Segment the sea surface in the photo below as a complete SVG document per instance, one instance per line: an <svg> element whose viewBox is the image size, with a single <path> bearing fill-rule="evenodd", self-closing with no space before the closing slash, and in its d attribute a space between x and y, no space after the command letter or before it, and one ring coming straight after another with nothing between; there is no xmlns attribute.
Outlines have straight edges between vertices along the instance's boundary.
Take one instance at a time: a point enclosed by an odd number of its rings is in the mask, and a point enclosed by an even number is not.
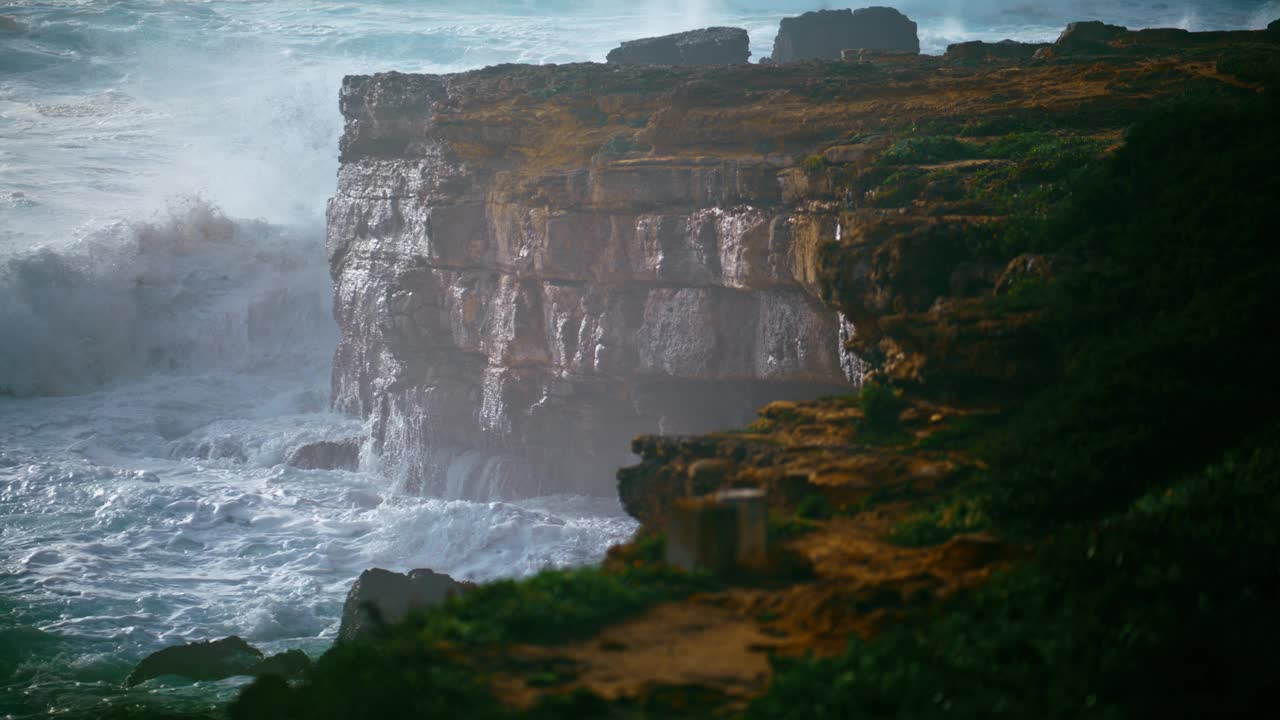
<svg viewBox="0 0 1280 720"><path fill-rule="evenodd" d="M360 435L361 420L329 413L329 362L337 339L324 247L323 206L336 185L339 85L343 75L381 71L452 72L503 62L599 61L622 40L716 24L748 28L756 59L769 53L779 18L823 5L819 2L580 0L311 2L85 0L78 2L0 2L0 75L0 717L93 716L139 703L179 709L208 708L232 696L243 680L199 684L153 681L126 693L119 685L135 662L165 645L237 634L269 652L294 647L322 653L336 632L343 595L361 569L429 567L470 581L524 576L545 568L592 563L635 530L614 499L554 496L519 502L476 502L406 495L378 473L378 458L365 454L359 472L297 470L283 464L290 450L310 441ZM1136 27L1257 28L1280 16L1278 2L1038 2L1034 0L906 0L895 4L920 23L924 52L941 53L949 42L973 39L1052 40L1068 20L1096 18Z"/></svg>

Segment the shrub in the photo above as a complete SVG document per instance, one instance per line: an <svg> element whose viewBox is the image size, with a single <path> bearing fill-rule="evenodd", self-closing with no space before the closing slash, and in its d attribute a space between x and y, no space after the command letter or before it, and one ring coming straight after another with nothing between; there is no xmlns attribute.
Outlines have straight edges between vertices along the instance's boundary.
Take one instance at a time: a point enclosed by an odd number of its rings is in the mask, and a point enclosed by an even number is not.
<svg viewBox="0 0 1280 720"><path fill-rule="evenodd" d="M880 164L888 165L940 163L973 158L979 156L979 151L974 144L962 141L948 135L928 135L917 137L907 137L899 140L880 155L879 160Z"/></svg>

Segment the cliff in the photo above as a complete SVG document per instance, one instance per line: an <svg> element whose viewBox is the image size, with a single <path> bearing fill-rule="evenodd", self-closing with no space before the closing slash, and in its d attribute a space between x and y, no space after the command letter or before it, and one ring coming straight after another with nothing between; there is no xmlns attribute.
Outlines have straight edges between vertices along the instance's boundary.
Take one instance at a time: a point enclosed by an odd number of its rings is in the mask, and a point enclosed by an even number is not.
<svg viewBox="0 0 1280 720"><path fill-rule="evenodd" d="M695 432L737 425L770 399L848 392L858 362L841 349L841 318L816 296L812 237L797 233L777 179L787 160L753 151L743 129L727 132L699 87L714 78L718 88L734 87L734 73L582 65L558 67L505 67L446 77L391 75L347 78L340 99L346 120L338 193L329 206L329 249L336 290L336 314L343 332L333 371L336 407L374 418L374 442L386 467L413 489L456 497L487 498L564 492L611 493L614 469L627 462L630 437L643 432ZM785 140L784 118L765 118ZM760 75L747 68L737 75L747 84Z"/></svg>
<svg viewBox="0 0 1280 720"><path fill-rule="evenodd" d="M647 423L672 431L712 419L690 412L701 401L724 418L736 411L725 396L776 397L750 425L727 433L642 435L633 442L640 461L617 475L621 501L645 527L602 566L482 586L369 642L331 650L296 688L256 682L232 709L232 718L459 714L475 717L803 717L1062 716L1141 717L1255 713L1273 703L1268 660L1276 627L1280 454L1274 410L1280 358L1265 311L1280 302L1280 267L1273 231L1280 53L1270 33L1134 32L1084 25L1044 54L958 51L950 59L888 56L861 62L707 68L503 67L441 78L390 74L346 81L342 189L330 208L331 246L344 339L334 376L339 406L372 415L377 443L418 482L439 487L448 470L412 465L411 451L437 447L459 469L472 457L524 473L455 479L518 493L545 470L588 472L605 451L566 438L601 442ZM770 505L768 566L714 576L665 566L663 527L682 498L745 485L766 489ZM562 316L579 329L571 352L555 332ZM588 290L631 303L621 311L582 298ZM865 384L857 394L842 378L866 360ZM760 324L776 308L789 308L784 324ZM670 304L680 294L723 302ZM634 403L680 387L680 398ZM801 400L834 385L841 396Z"/></svg>
<svg viewBox="0 0 1280 720"><path fill-rule="evenodd" d="M614 469L629 462L629 441L634 435L695 433L737 426L772 399L800 400L855 391L864 357L892 376L937 379L1007 373L1009 366L971 353L923 352L941 323L978 341L1011 335L933 306L959 282L961 299L990 290L1004 266L967 262L955 229L999 214L991 208L951 203L947 212L864 198L889 174L869 161L887 146L887 130L949 118L977 119L1027 111L1098 119L1213 76L1212 63L1178 60L1158 74L1133 61L1100 69L1082 65L1023 65L1000 71L910 56L883 62L740 67L508 66L449 76L382 75L346 78L340 100L346 121L338 193L330 202L328 248L335 285L335 313L343 334L333 365L335 408L373 419L373 444L387 471L411 491L470 498L526 496L554 492L611 494ZM882 327L890 315L908 328L889 338ZM956 166L965 175L1003 162ZM902 163L901 173L922 174L921 163Z"/></svg>

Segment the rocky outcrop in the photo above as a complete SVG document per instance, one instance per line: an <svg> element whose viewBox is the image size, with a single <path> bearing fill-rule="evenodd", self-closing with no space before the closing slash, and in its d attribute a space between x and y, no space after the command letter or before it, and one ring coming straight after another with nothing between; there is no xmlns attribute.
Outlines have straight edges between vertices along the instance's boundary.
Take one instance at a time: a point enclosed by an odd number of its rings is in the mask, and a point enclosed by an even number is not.
<svg viewBox="0 0 1280 720"><path fill-rule="evenodd" d="M916 24L896 9L885 7L870 7L856 10L820 10L782 19L774 44L771 59L775 64L805 60L839 60L843 49L856 49L919 54L920 47Z"/></svg>
<svg viewBox="0 0 1280 720"><path fill-rule="evenodd" d="M174 675L197 681L217 680L237 676L260 676L273 675L291 677L305 670L310 664L309 658L301 650L292 650L269 657L240 638L233 636L215 641L195 642L163 649L148 656L136 666L126 679L125 686L132 687L155 677Z"/></svg>
<svg viewBox="0 0 1280 720"><path fill-rule="evenodd" d="M375 568L363 572L351 588L345 601L337 641L349 642L369 633L384 625L392 625L403 620L410 611L430 607L466 590L471 585L456 581L447 575L424 569L417 569L405 574Z"/></svg>
<svg viewBox="0 0 1280 720"><path fill-rule="evenodd" d="M1194 32L1177 28L1159 28L1132 30L1122 26L1111 25L1098 21L1070 23L1053 45L1040 51L1040 57L1107 55L1125 55L1136 56L1158 54L1176 54L1188 49L1218 47L1228 43L1248 43L1265 39L1268 31L1228 31Z"/></svg>
<svg viewBox="0 0 1280 720"><path fill-rule="evenodd" d="M714 27L652 38L648 38L623 42L621 46L609 52L607 62L617 64L697 65L713 65L747 63L750 56L748 32L744 29L727 27Z"/></svg>
<svg viewBox="0 0 1280 720"><path fill-rule="evenodd" d="M287 465L301 469L336 470L356 470L359 465L359 458L362 442L362 438L348 438L340 440L328 440L318 441L300 446L291 451L286 460Z"/></svg>
<svg viewBox="0 0 1280 720"><path fill-rule="evenodd" d="M1019 60L1023 61L1032 59L1041 48L1050 47L1046 44L1026 43L1009 40L994 43L981 41L972 41L949 45L945 56L951 60L985 61L990 60Z"/></svg>

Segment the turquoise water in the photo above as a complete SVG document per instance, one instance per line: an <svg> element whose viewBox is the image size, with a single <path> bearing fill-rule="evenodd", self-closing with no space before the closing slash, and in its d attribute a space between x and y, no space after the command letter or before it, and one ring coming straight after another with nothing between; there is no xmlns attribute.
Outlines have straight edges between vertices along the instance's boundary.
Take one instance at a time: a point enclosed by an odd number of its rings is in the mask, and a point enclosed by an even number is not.
<svg viewBox="0 0 1280 720"><path fill-rule="evenodd" d="M343 592L361 569L429 567L469 579L522 576L544 567L591 563L634 530L612 499L553 496L514 504L406 496L378 472L377 457L366 457L359 472L293 470L282 463L290 450L311 440L359 435L360 422L327 412L329 360L336 338L323 245L323 213L337 167L337 89L343 74L388 70L446 72L505 62L597 61L624 39L719 23L749 28L756 58L768 54L779 17L816 6L810 2L529 2L10 2L0 12L20 23L18 32L0 31L0 716L96 715L105 707L150 702L170 707L204 708L233 694L239 681L195 685L152 682L126 693L119 684L137 659L167 644L238 634L268 651L297 647L321 653L335 633ZM1280 15L1275 2L956 2L899 2L919 23L926 53L966 39L1052 40L1067 20L1094 17L1135 26L1173 25L1195 29L1258 27Z"/></svg>

